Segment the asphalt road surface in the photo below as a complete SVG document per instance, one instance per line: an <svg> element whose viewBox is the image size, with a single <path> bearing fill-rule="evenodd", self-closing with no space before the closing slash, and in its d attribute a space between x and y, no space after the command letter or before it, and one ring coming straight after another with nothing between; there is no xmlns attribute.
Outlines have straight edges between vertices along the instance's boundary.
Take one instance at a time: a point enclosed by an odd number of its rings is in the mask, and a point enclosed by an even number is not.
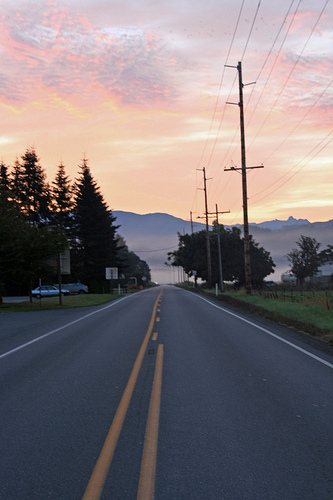
<svg viewBox="0 0 333 500"><path fill-rule="evenodd" d="M107 305L95 308L4 314L0 314L0 499L67 499L171 500L308 499L328 500L333 498L333 356L309 344L295 332L197 295L171 287L157 288L124 297Z"/></svg>

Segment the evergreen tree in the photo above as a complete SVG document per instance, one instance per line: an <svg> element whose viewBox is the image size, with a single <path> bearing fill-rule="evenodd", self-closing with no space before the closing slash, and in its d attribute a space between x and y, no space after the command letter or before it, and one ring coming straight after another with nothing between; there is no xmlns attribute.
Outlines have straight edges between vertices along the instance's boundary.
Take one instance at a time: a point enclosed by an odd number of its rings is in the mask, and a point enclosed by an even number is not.
<svg viewBox="0 0 333 500"><path fill-rule="evenodd" d="M0 280L4 285L7 292L19 293L31 291L31 287L33 283L37 284L37 279L44 276L51 271L46 260L64 250L66 241L62 234L56 229L49 226L39 227L31 223L22 212L18 203L4 196L0 196Z"/></svg>
<svg viewBox="0 0 333 500"><path fill-rule="evenodd" d="M106 285L105 278L105 267L118 267L117 250L115 235L118 227L113 224L116 219L111 213L105 202L98 186L91 174L87 159L84 158L80 167L80 177L76 180L74 213L75 223L75 245L72 251L72 272L75 276L88 284L91 291L102 291L102 287Z"/></svg>
<svg viewBox="0 0 333 500"><path fill-rule="evenodd" d="M4 190L1 189L0 194L0 217L1 221L0 228L0 281L3 283L4 291L7 291L8 287L8 280L15 281L15 275L21 272L21 268L20 264L22 251L21 244L26 242L26 230L29 230L27 222L20 210L19 205L14 201L9 199Z"/></svg>
<svg viewBox="0 0 333 500"><path fill-rule="evenodd" d="M4 196L4 195L8 196L10 191L10 181L8 171L8 167L4 164L3 160L0 165L0 185L1 195Z"/></svg>
<svg viewBox="0 0 333 500"><path fill-rule="evenodd" d="M14 164L11 175L10 182L11 192L14 200L20 205L21 205L21 199L20 199L22 188L23 190L23 170L18 158L19 157L17 157Z"/></svg>
<svg viewBox="0 0 333 500"><path fill-rule="evenodd" d="M146 261L139 258L140 257L130 250L128 258L128 268L131 272L129 278L134 277L137 279L137 286L144 286L148 284L151 280L150 269Z"/></svg>
<svg viewBox="0 0 333 500"><path fill-rule="evenodd" d="M49 206L50 198L49 191L49 187L46 181L46 175L40 163L34 148L28 148L25 154L21 157L23 161L20 170L17 164L14 172L14 177L13 181L16 198L19 202L22 210L29 220L35 224L46 223L50 215Z"/></svg>
<svg viewBox="0 0 333 500"><path fill-rule="evenodd" d="M128 247L123 237L119 233L116 237L116 240L118 252L119 268L119 273L123 274L125 279L125 283L128 283L133 276L137 279L137 284L143 286L148 285L151 280L151 276L150 269L146 261L139 258L133 251L129 251Z"/></svg>
<svg viewBox="0 0 333 500"><path fill-rule="evenodd" d="M66 174L64 166L61 161L55 179L52 183L51 195L52 203L51 201L52 213L52 222L62 228L69 233L73 225L73 218L72 214L73 206L73 192L69 178Z"/></svg>

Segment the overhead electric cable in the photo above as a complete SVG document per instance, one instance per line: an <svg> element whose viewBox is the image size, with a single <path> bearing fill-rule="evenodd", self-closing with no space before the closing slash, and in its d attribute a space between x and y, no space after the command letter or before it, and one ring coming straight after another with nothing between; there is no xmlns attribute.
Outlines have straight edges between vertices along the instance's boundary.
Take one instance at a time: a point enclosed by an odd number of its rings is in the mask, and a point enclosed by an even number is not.
<svg viewBox="0 0 333 500"><path fill-rule="evenodd" d="M278 51L276 55L275 60L261 93L248 121L247 120L247 125L249 125L256 110L272 73L280 54L285 41L287 37L294 19L299 7L301 0L299 0L297 7L291 21ZM276 36L269 51L261 68L255 80L256 84L259 80L262 72L265 67L270 56L275 46L285 23L286 23L288 17L295 0L292 0L287 11ZM253 87L247 103L248 106L254 92L255 87Z"/></svg>
<svg viewBox="0 0 333 500"><path fill-rule="evenodd" d="M304 52L304 51L310 40L324 12L329 1L330 0L326 0L325 4L320 13L317 19L315 24L312 29L302 49L302 50L296 60L282 88L278 94L270 110L251 144L252 145L254 141L266 123L277 103L281 96L297 65Z"/></svg>
<svg viewBox="0 0 333 500"><path fill-rule="evenodd" d="M328 142L321 147L319 151L318 151L303 165L287 179L280 185L255 202L252 203L256 204L269 196L274 193L287 183L294 177L302 170L315 158L333 141L333 136ZM304 159L298 162L294 167L284 174L276 181L269 186L272 186L278 182L287 175L293 170L301 163L313 152L324 142L333 134L333 128L321 142L314 147L304 158ZM255 197L260 195L263 191L251 196L251 201Z"/></svg>
<svg viewBox="0 0 333 500"><path fill-rule="evenodd" d="M320 100L325 94L326 92L332 84L333 80L331 80L324 90L322 92L320 95L313 104L305 113L302 117L283 141L268 155L264 161L265 162L285 143L296 130L305 119L307 116L313 109L317 105Z"/></svg>
<svg viewBox="0 0 333 500"><path fill-rule="evenodd" d="M207 148L216 113L219 99L224 78L225 66L223 66L223 69L219 87L218 95L215 104L212 118L209 131L202 153L199 161L197 165L197 169L199 169L203 159L205 152ZM226 58L226 64L229 58L238 28L240 20L243 10L245 0L242 1L233 35L229 48ZM221 126L222 120L220 120L220 124L213 148L214 151ZM197 185L196 188L195 198L192 204L192 212L194 204L197 202ZM209 157L209 164L210 164L213 152ZM235 76L233 87L236 81L236 77ZM225 112L225 107L224 105L223 117Z"/></svg>
<svg viewBox="0 0 333 500"><path fill-rule="evenodd" d="M274 108L276 104L287 84L295 68L303 54L305 49L319 22L325 10L329 0L326 1L311 31L302 49L302 50L294 64L282 88L269 112L264 121L253 140L249 148L253 145L253 143L262 129ZM285 143L298 127L324 94L332 83L332 80L326 88L318 98L314 104L305 114L302 118L296 125L293 129L281 143L268 157L269 158ZM253 196L256 196L265 191L270 187L278 182L283 177L288 174L288 172L282 176L282 177L266 188ZM293 21L295 17L296 13L301 2L300 0L298 4L292 20ZM288 30L289 32L292 23L289 26ZM294 167L288 171L290 172L296 167ZM274 67L277 59L275 59ZM265 161L267 163L267 157Z"/></svg>
<svg viewBox="0 0 333 500"><path fill-rule="evenodd" d="M152 253L164 251L171 250L179 247L174 246L172 247L160 249L148 250L138 250L132 251L135 253Z"/></svg>
<svg viewBox="0 0 333 500"><path fill-rule="evenodd" d="M255 14L252 23L243 52L241 59L242 61L248 46L253 30L258 14L260 8L261 2L261 0L259 0ZM219 127L217 132L212 150L209 159L208 165L210 164L214 153L219 135L224 117L226 108L226 104L225 104L222 115L220 121ZM227 100L228 102L235 83L237 79L237 75L235 75L235 78ZM231 46L228 53L228 56L225 64L227 64L231 48ZM240 15L239 15L236 28L238 27L238 23L239 21ZM236 30L235 28L234 35L232 42L232 44L235 36ZM235 136L237 132L237 128L235 134ZM243 1L242 8L244 3ZM224 70L223 73L224 75ZM231 145L229 148L230 149Z"/></svg>
<svg viewBox="0 0 333 500"><path fill-rule="evenodd" d="M223 84L225 70L225 66L224 64L219 87L218 94L216 100L211 121L210 127L206 141L199 161L197 167L198 168L200 167L204 154L208 145L209 140L214 122L218 104L222 86ZM240 19L243 9L245 1L246 0L242 0L242 2L238 16L232 39L229 48L226 59L226 64L227 62L234 42Z"/></svg>
<svg viewBox="0 0 333 500"><path fill-rule="evenodd" d="M266 58L262 66L256 79L258 81L263 70L272 52L280 34L289 14L293 4L295 0L292 0L289 6L287 13L286 13L276 36ZM220 168L225 162L234 141L237 133L237 128L236 130L233 139L226 153L225 154L223 159L218 168ZM215 193L220 183L223 172L223 170L217 183L215 183L215 188L213 194ZM219 134L222 124L222 119L223 121L226 105L225 105L221 119L219 127L218 133ZM292 22L291 22L278 53L279 54L282 48L283 44L290 29ZM247 104L249 103L254 90L252 90L250 97ZM215 148L218 137L217 134L214 147ZM255 110L254 110L250 118L249 122L250 122ZM295 15L301 0L299 2L297 8L294 14ZM225 186L221 194L225 191L226 186ZM266 81L265 87L266 87L269 77ZM227 184L229 183L230 177L229 175ZM228 102L230 98L230 93L227 100ZM255 108L256 110L260 97ZM259 8L258 5L257 12ZM275 66L275 62L274 64L273 68ZM237 74L235 78L237 78Z"/></svg>
<svg viewBox="0 0 333 500"><path fill-rule="evenodd" d="M245 0L243 0L239 13L232 39L227 55L226 59L225 64L223 68L222 76L219 91L219 96L220 93L224 77L225 70L225 66L228 62L231 51L234 41L238 27L240 19L242 13ZM220 121L217 133L216 134L215 139L210 156L208 161L208 165L210 165L216 146L219 136L226 109L226 103L225 103ZM232 90L235 84L237 79L237 75L236 74L227 100L229 100ZM217 108L218 99L214 111L214 116L215 118L216 106Z"/></svg>
<svg viewBox="0 0 333 500"><path fill-rule="evenodd" d="M252 23L245 47L241 58L241 61L243 61L244 56L247 49L248 44L250 40L252 33L257 17L261 3L261 0L259 0L254 18L252 22Z"/></svg>

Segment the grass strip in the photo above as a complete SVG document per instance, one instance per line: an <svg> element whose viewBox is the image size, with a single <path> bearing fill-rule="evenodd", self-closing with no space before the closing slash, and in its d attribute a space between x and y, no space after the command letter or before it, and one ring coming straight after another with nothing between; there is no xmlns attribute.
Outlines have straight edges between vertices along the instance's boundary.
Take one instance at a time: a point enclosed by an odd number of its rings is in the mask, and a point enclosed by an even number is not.
<svg viewBox="0 0 333 500"><path fill-rule="evenodd" d="M0 312L22 312L52 309L60 309L97 306L102 305L116 299L122 296L117 294L79 294L81 295L62 296L62 305L59 304L59 297L51 297L39 299L33 299L32 303L28 302L14 303L4 303L0 305Z"/></svg>

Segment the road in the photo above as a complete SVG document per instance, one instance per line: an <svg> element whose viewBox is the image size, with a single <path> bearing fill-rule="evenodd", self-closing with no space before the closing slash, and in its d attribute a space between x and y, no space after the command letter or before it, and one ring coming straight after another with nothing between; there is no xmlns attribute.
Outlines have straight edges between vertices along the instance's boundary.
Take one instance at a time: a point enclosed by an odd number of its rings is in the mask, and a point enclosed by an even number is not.
<svg viewBox="0 0 333 500"><path fill-rule="evenodd" d="M236 310L215 301L172 287L156 287L96 308L0 314L0 388L1 392L0 473L0 499L116 499L165 500L312 499L328 500L333 498L333 356L305 343L302 337L285 328Z"/></svg>

